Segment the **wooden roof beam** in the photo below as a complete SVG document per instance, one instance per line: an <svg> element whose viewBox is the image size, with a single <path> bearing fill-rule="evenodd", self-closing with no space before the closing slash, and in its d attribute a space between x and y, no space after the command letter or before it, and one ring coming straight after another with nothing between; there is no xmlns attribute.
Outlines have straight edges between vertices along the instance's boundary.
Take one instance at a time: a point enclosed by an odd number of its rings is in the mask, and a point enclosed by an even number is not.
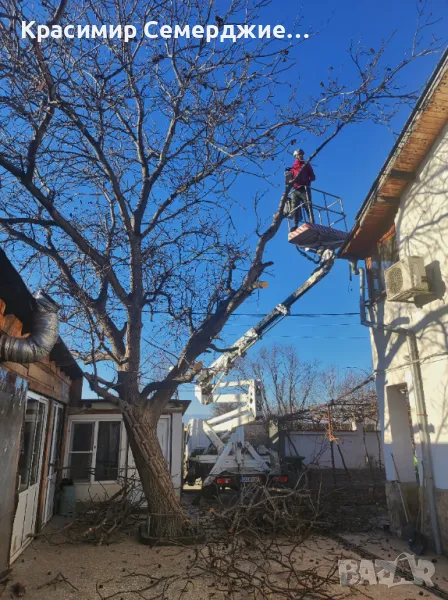
<svg viewBox="0 0 448 600"><path fill-rule="evenodd" d="M382 195L377 195L375 199L375 203L382 204L386 204L395 205L399 204L400 200L400 196L392 196L384 195L380 194Z"/></svg>
<svg viewBox="0 0 448 600"><path fill-rule="evenodd" d="M387 175L388 178L397 179L412 182L410 181L415 181L416 177L416 176L415 172L412 172L395 169L391 169Z"/></svg>

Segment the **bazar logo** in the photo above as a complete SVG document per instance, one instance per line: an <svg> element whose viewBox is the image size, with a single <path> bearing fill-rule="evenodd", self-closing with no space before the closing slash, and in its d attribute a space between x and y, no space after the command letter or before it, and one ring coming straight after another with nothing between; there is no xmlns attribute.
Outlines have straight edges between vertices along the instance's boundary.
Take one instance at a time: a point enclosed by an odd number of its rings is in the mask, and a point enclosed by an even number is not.
<svg viewBox="0 0 448 600"><path fill-rule="evenodd" d="M388 588L404 584L415 584L428 587L433 587L434 585L431 579L435 572L435 565L429 560L417 559L414 555L403 552L393 561L377 559L375 561L367 560L342 559L338 561L338 568L341 586L349 586L359 584L366 582L372 585L387 585ZM406 579L402 577L396 578L396 571L400 560L403 564L407 560L413 579Z"/></svg>

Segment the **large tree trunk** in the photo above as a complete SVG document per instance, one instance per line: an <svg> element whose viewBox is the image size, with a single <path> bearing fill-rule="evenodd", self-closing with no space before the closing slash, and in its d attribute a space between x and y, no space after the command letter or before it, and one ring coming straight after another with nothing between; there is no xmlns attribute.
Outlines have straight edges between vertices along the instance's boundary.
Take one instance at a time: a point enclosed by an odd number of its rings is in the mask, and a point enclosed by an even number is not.
<svg viewBox="0 0 448 600"><path fill-rule="evenodd" d="M157 435L157 421L151 411L139 405L126 403L123 412L123 416L130 445L148 505L148 514L150 518L150 535L158 538L175 537L186 534L190 528L190 524L176 496L172 480Z"/></svg>

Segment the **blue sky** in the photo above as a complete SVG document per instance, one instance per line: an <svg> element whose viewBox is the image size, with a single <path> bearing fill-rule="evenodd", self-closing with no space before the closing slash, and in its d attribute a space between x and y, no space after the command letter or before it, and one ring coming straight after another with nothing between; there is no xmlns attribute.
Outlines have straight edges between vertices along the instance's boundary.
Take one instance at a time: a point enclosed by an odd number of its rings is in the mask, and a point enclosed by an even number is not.
<svg viewBox="0 0 448 600"><path fill-rule="evenodd" d="M411 45L417 21L416 3L412 0L378 0L372 4L355 0L323 0L301 4L292 0L277 1L263 9L257 24L270 25L283 24L290 33L311 34L309 39L294 46L289 55L297 61L289 73L292 85L299 81L299 99L320 92L319 82L326 79L329 66L348 80L353 69L348 52L351 42L360 42L367 48L378 49L381 43L395 33L387 53L387 62L395 65ZM293 312L320 315L328 313L344 313L336 317L323 316L288 318L268 334L261 344L286 343L295 345L301 358L338 366L341 370L352 367L371 370L371 352L367 331L359 325L359 316L343 314L358 312L358 281L350 282L348 263L339 260L330 275L294 306ZM411 109L401 110L395 119L392 132L384 127L370 123L352 126L343 131L313 162L317 178L314 186L343 198L349 227L389 152ZM281 233L270 243L266 258L274 263L270 273L263 277L269 284L268 289L262 290L241 307L237 313L251 316L233 316L224 330L224 345L230 344L305 281L314 266L298 254L294 247L287 242L287 224L283 223ZM284 184L283 169L293 162L292 153L286 151L283 156L271 163L260 163L260 169L269 179L260 207L263 216L269 218L276 209ZM250 207L256 190L253 186L256 178L242 177L232 191L236 202L234 221L240 231L253 231L253 215ZM432 55L419 60L403 73L401 82L411 89L420 88L429 77L440 56ZM432 20L442 19L447 14L448 0L428 0L426 14L432 13ZM297 147L305 148L307 155L311 155L322 139L306 136L297 140ZM442 37L447 24L442 21L428 28L427 33ZM193 399L194 395L191 388L180 390L180 398ZM201 408L197 401L191 405L190 413L200 412ZM224 7L228 0L217 0L218 7ZM286 40L278 42L277 47L288 44ZM300 28L293 26L301 16ZM85 396L92 396L86 387Z"/></svg>
<svg viewBox="0 0 448 600"><path fill-rule="evenodd" d="M351 41L361 40L367 47L376 48L396 30L387 58L392 63L397 62L410 45L416 24L417 13L414 2L407 0L378 0L374 3L343 0L336 3L329 0L319 2L306 3L303 10L303 33L316 31L326 25L320 34L307 40L296 48L297 68L304 94L308 94L325 77L329 66L343 70L351 66L347 51ZM317 178L315 186L343 198L350 228L355 216L387 156L411 109L402 109L393 124L393 133L384 127L369 123L349 128L320 154L313 163ZM266 336L262 344L283 343L294 344L302 358L337 365L341 370L347 367L371 368L371 354L368 331L360 325L358 316L342 316L338 317L292 318L286 319ZM267 257L274 261L273 276L264 278L269 282L269 288L248 301L238 312L262 314L268 312L304 281L313 268L287 241L287 226L284 222L282 233L272 242ZM330 275L294 306L293 313L338 313L357 312L359 293L358 280L350 281L348 263L339 260ZM401 81L415 90L426 82L440 56L433 55L421 59L404 72ZM283 23L286 27L299 15L302 8L300 3L289 1L273 4L264 14L263 23ZM257 318L240 317L232 319L225 331L225 341L236 340L244 331L257 322ZM427 15L431 11L434 20L447 15L448 1L436 0L427 4ZM310 155L321 140L316 139L305 139L298 142ZM263 199L267 215L271 207L267 206L271 200L273 212L280 194L274 191ZM445 23L441 22L431 27L431 31L442 37ZM275 186L283 183L283 171L271 175ZM194 399L188 413L199 413L204 409ZM195 399L192 389L180 390L180 398ZM285 152L284 165L289 167L293 158ZM243 199L249 190L243 188L237 191Z"/></svg>

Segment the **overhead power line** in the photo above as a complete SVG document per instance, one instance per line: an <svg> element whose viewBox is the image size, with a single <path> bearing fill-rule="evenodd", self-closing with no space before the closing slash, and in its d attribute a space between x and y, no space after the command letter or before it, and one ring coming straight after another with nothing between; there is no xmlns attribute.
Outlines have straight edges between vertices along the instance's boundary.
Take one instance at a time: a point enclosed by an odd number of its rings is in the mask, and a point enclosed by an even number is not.
<svg viewBox="0 0 448 600"><path fill-rule="evenodd" d="M344 312L340 313L301 313L291 314L287 317L312 318L328 317L351 316L359 316L359 312ZM268 315L270 313L235 313L229 316L234 317L247 317L262 318ZM197 316L205 316L210 313L204 312L196 312L194 311L190 314ZM169 314L168 311L152 311L152 314ZM150 312L149 310L144 312Z"/></svg>
<svg viewBox="0 0 448 600"><path fill-rule="evenodd" d="M342 340L353 339L358 339L367 340L366 336L328 336L324 335L320 336L311 336L296 334L298 335L273 335L270 337L279 338L294 338L299 340L308 339L338 339Z"/></svg>

